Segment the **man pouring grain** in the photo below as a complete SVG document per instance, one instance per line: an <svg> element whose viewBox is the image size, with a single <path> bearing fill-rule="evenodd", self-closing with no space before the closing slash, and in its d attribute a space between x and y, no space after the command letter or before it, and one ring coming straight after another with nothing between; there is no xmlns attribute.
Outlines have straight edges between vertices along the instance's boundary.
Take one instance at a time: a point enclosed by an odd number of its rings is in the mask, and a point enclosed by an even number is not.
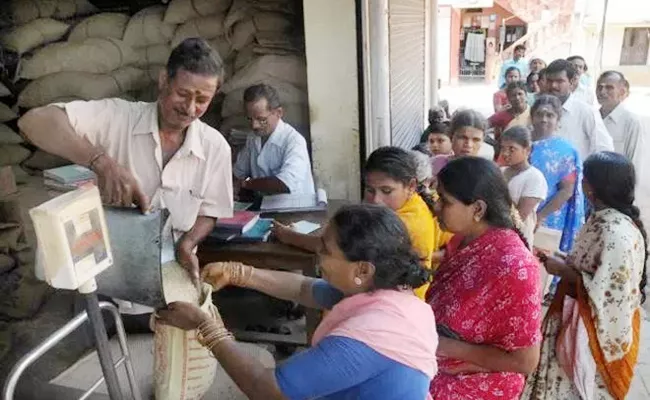
<svg viewBox="0 0 650 400"><path fill-rule="evenodd" d="M177 259L198 284L199 274L198 260L194 253L196 246L212 231L217 218L232 216L233 209L231 152L228 144L219 132L199 120L207 109L223 81L223 64L218 54L202 39L192 38L184 41L172 51L165 70L159 75L159 95L156 103L130 102L119 99L108 99L93 101L76 101L33 109L19 119L19 128L37 146L44 150L90 168L96 173L104 204L129 207L136 205L145 213L151 206L167 208L170 212L168 228L176 245ZM130 307L120 304L123 313L139 314L152 311L136 305Z"/></svg>

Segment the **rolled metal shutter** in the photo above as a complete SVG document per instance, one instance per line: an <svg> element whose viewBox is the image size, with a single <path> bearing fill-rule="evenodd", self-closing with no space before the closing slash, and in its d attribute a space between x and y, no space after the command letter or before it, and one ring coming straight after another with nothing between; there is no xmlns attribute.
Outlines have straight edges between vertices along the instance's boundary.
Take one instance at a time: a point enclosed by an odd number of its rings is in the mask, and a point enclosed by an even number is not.
<svg viewBox="0 0 650 400"><path fill-rule="evenodd" d="M417 144L424 127L425 71L425 0L390 0L389 7L390 92L391 114L391 127L392 145L409 148Z"/></svg>

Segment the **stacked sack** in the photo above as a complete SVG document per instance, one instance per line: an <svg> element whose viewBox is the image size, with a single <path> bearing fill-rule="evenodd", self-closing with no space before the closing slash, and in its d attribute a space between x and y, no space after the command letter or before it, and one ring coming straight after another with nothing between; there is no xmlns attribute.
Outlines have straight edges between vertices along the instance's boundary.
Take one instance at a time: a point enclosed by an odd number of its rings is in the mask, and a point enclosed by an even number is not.
<svg viewBox="0 0 650 400"><path fill-rule="evenodd" d="M30 155L30 151L22 146L23 140L21 136L15 131L15 121L18 117L17 113L4 103L0 101L0 169L6 166L11 166L15 177L18 182L22 180L21 176L25 174L19 166L19 164L26 160ZM7 87L0 83L0 100L13 96Z"/></svg>
<svg viewBox="0 0 650 400"><path fill-rule="evenodd" d="M224 22L225 35L233 50L234 56L230 59L233 75L227 80L222 88L225 98L221 112L223 119L221 131L227 135L234 130L247 129L248 124L244 114L243 92L249 86L263 82L272 86L278 91L285 113L284 119L304 135L308 135L309 125L309 114L307 90L306 64L303 45L304 41L301 29L300 11L296 2L291 0L234 0Z"/></svg>

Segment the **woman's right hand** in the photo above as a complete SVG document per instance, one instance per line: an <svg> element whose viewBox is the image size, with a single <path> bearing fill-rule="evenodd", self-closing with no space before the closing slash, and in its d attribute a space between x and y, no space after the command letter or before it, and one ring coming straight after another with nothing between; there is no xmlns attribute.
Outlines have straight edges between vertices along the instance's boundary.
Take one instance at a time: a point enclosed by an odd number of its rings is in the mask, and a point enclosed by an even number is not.
<svg viewBox="0 0 650 400"><path fill-rule="evenodd" d="M282 224L276 221L273 221L271 231L273 235L276 239L282 243L287 244L292 244L290 239L291 235L294 231L288 226Z"/></svg>
<svg viewBox="0 0 650 400"><path fill-rule="evenodd" d="M211 285L214 291L218 291L224 287L229 285L241 287L245 287L250 280L253 274L254 267L238 262L214 262L206 265L203 269L201 274L202 280Z"/></svg>

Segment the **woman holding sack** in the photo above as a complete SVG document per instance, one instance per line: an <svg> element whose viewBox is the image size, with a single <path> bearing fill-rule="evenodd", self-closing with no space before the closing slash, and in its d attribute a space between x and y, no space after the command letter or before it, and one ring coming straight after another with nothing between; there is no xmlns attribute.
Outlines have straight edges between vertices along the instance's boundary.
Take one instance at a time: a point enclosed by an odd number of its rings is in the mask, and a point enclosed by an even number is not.
<svg viewBox="0 0 650 400"><path fill-rule="evenodd" d="M322 237L318 253L323 280L280 271L261 270L239 263L213 263L204 267L203 278L216 289L231 285L257 290L271 296L299 303L308 307L330 310L315 332L311 348L293 356L272 370L265 369L261 364L240 349L219 318L213 319L196 307L187 303L171 303L167 309L157 312L162 322L187 330L198 329L200 342L211 350L223 368L250 399L370 399L421 400L426 398L430 381L437 371L435 352L438 341L434 317L429 306L413 295L413 288L421 286L427 280L428 272L422 267L419 256L413 251L406 228L395 213L388 208L370 205L356 205L341 208L329 222Z"/></svg>
<svg viewBox="0 0 650 400"><path fill-rule="evenodd" d="M518 400L524 386L525 375L534 371L539 359L540 328L542 319L539 263L528 249L517 228L507 185L498 167L491 161L473 157L463 157L450 162L439 174L438 192L440 197L436 207L436 213L445 229L454 233L426 299L435 314L440 340L437 353L440 371L431 384L431 395L437 400L471 399L492 400Z"/></svg>
<svg viewBox="0 0 650 400"><path fill-rule="evenodd" d="M640 306L645 300L647 246L646 233L640 220L639 209L634 205L635 181L634 166L625 156L610 152L600 152L589 157L584 164L584 191L594 211L584 225L570 254L566 259L539 255L549 273L562 277L559 286L544 322L541 360L535 372L529 376L523 399L538 400L624 399L630 387L639 350Z"/></svg>

